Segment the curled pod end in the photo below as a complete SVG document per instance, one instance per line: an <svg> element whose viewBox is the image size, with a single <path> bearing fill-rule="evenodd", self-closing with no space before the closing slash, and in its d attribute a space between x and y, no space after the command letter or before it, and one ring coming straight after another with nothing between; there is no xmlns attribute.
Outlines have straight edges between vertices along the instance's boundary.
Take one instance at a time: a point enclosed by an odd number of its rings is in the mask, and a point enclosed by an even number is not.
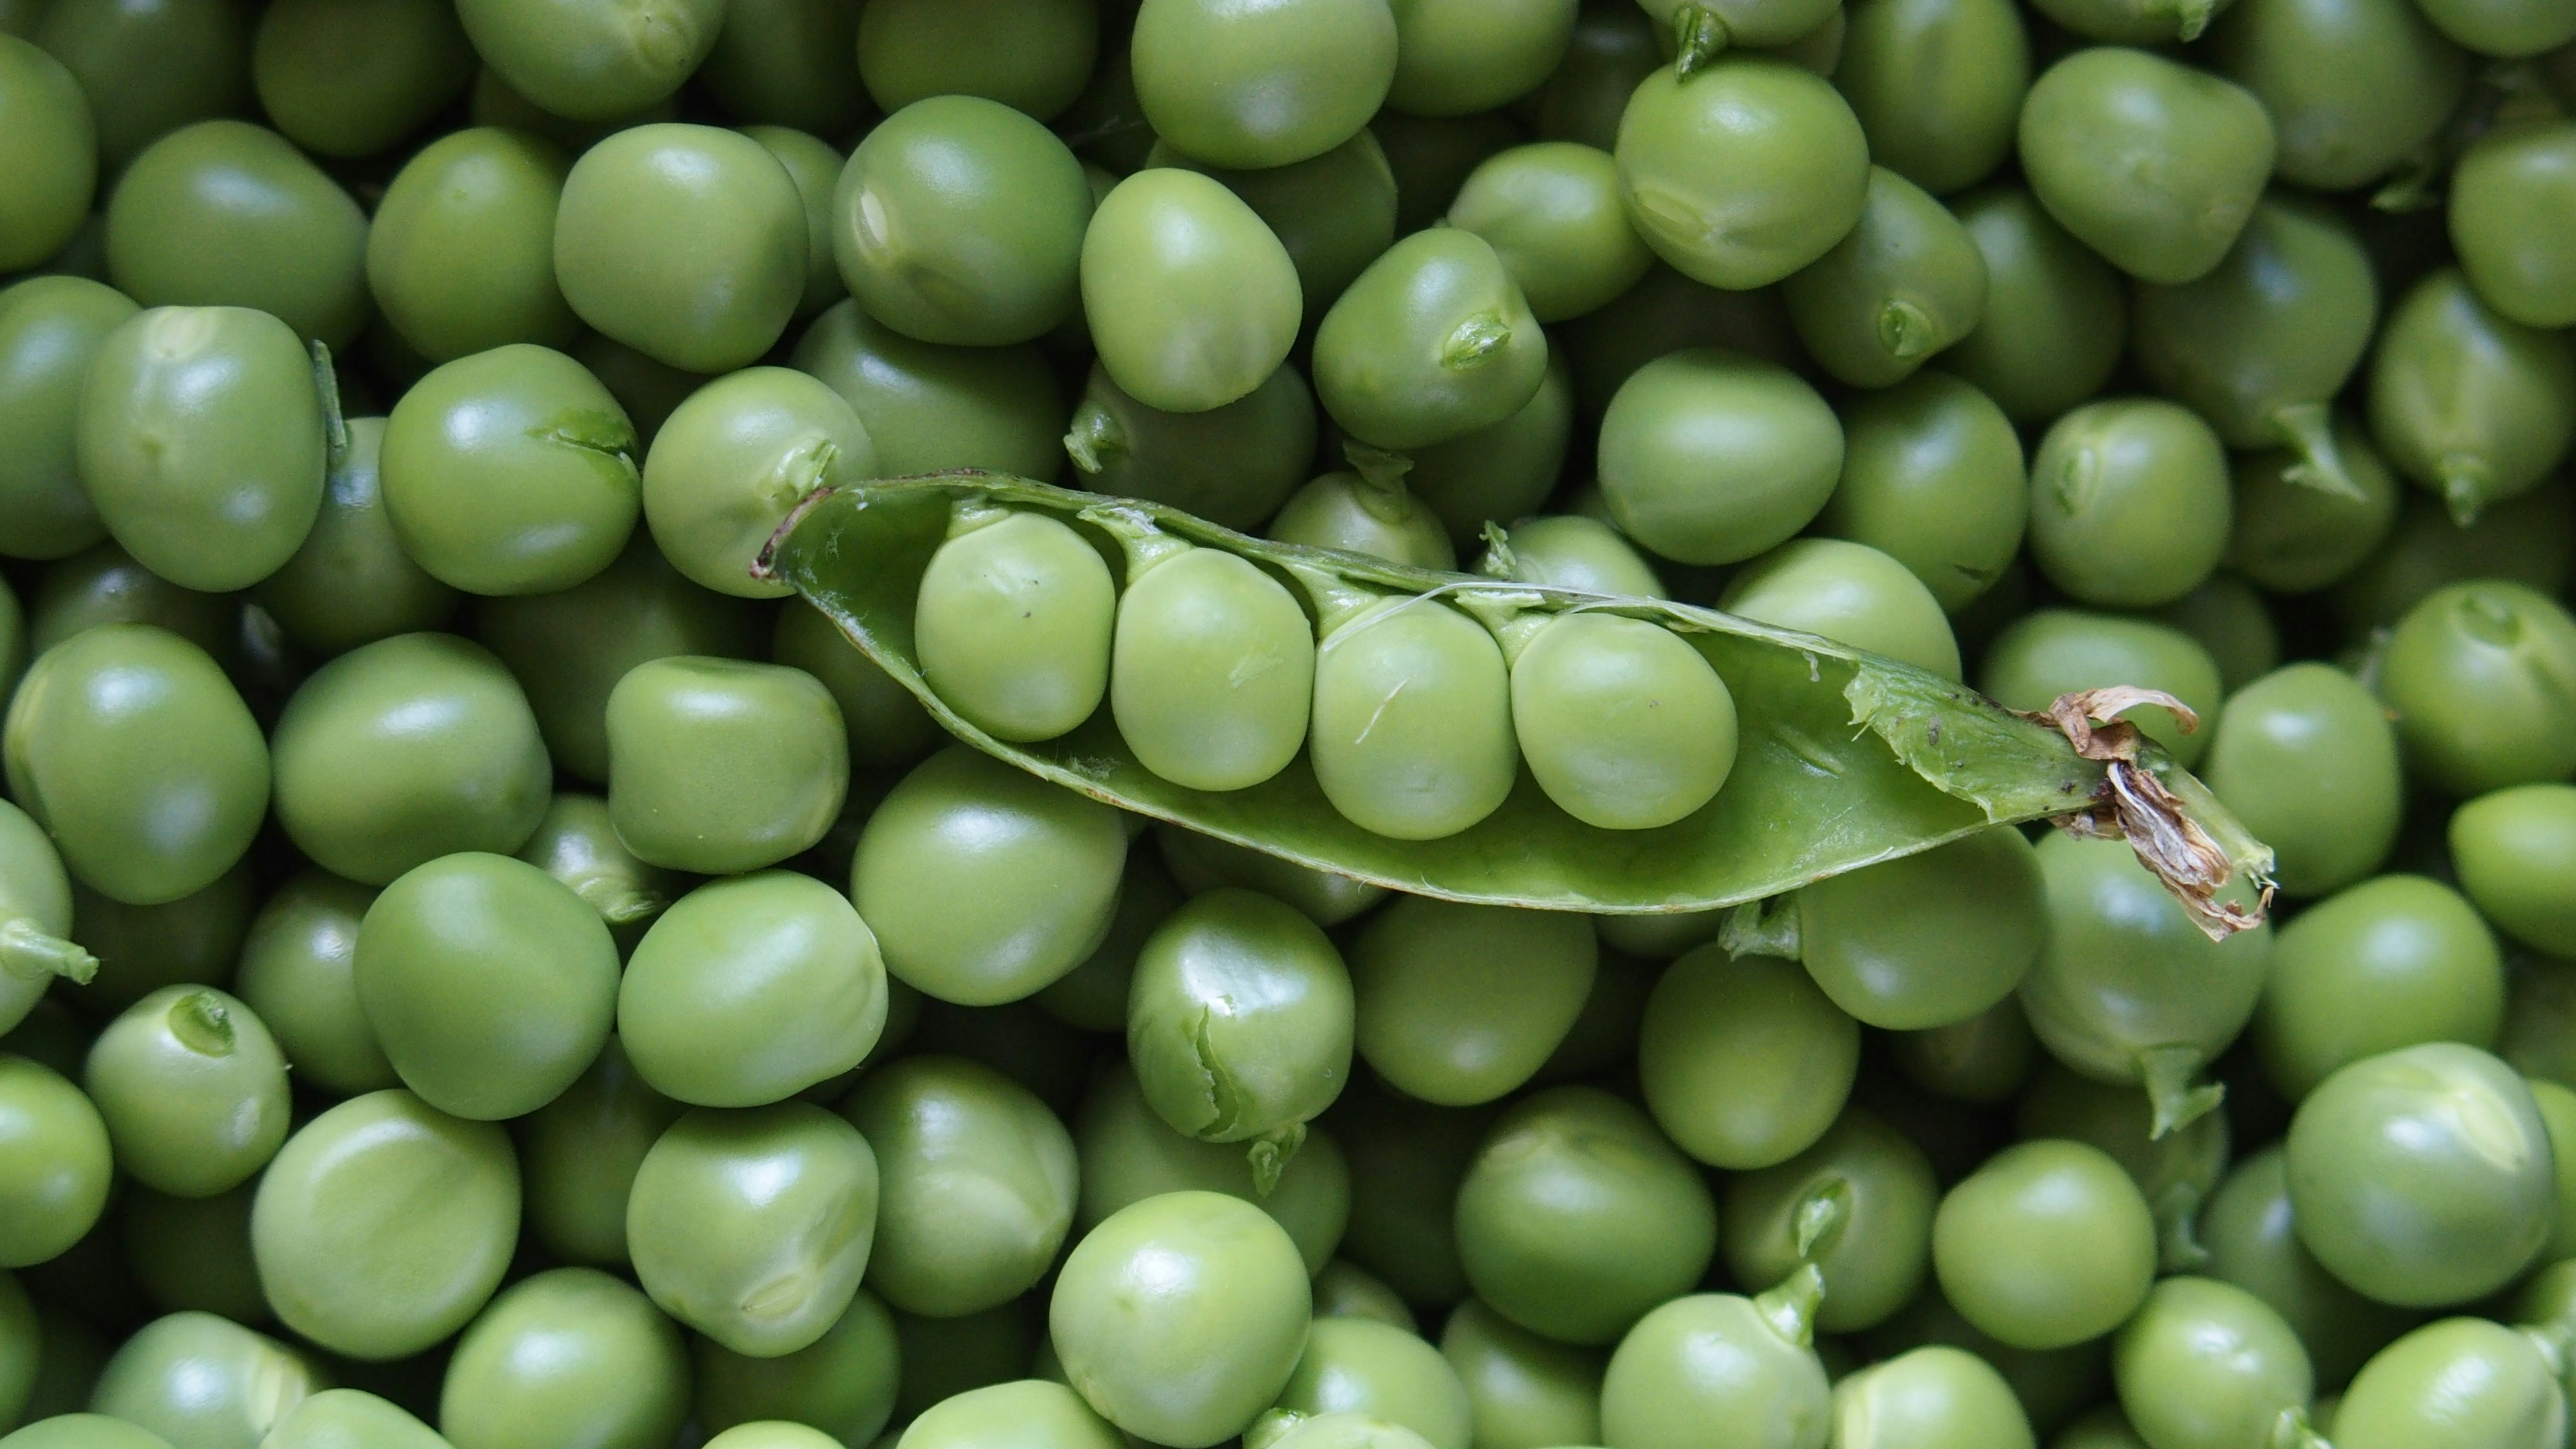
<svg viewBox="0 0 2576 1449"><path fill-rule="evenodd" d="M2369 496L2352 480L2332 432L2329 406L2321 402L2287 404L2272 413L2272 424L2283 441L2300 459L2282 472L2283 481L2355 502L2366 503Z"/></svg>
<svg viewBox="0 0 2576 1449"><path fill-rule="evenodd" d="M2153 1207L2158 1226L2160 1272L2170 1274L2195 1272L2208 1263L2211 1254L2196 1238L2196 1221L2205 1195L2195 1184L2175 1182L2160 1194Z"/></svg>
<svg viewBox="0 0 2576 1449"><path fill-rule="evenodd" d="M1498 523L1489 519L1484 523L1481 533L1486 549L1477 566L1479 572L1489 577L1506 580L1517 578L1517 559L1510 543L1508 532Z"/></svg>
<svg viewBox="0 0 2576 1449"><path fill-rule="evenodd" d="M2223 1085L2198 1080L2208 1058L2198 1047L2178 1045L2150 1048L2140 1054L2139 1063L2142 1083L2148 1095L2152 1113L2151 1140L2159 1140L2189 1125L2220 1105L2226 1092Z"/></svg>
<svg viewBox="0 0 2576 1449"><path fill-rule="evenodd" d="M1282 1174L1308 1135L1305 1123L1297 1122L1261 1135L1251 1141L1247 1156L1257 1196L1267 1198L1275 1190Z"/></svg>
<svg viewBox="0 0 2576 1449"><path fill-rule="evenodd" d="M58 977L82 986L92 982L101 963L99 959L75 943L39 930L31 921L21 918L0 925L0 970L29 982Z"/></svg>
<svg viewBox="0 0 2576 1449"><path fill-rule="evenodd" d="M1675 65L1677 79L1686 81L1713 61L1731 42L1731 34L1723 19L1707 6L1691 3L1676 8L1673 18L1676 53Z"/></svg>
<svg viewBox="0 0 2576 1449"><path fill-rule="evenodd" d="M1720 928L1719 942L1732 958L1753 955L1796 961L1802 960L1800 920L1794 893L1738 906L1730 912Z"/></svg>
<svg viewBox="0 0 2576 1449"><path fill-rule="evenodd" d="M1884 350L1893 360L1908 361L1925 356L1934 349L1937 333L1931 318L1922 307L1903 299L1890 299L1881 304L1876 321L1877 339Z"/></svg>
<svg viewBox="0 0 2576 1449"><path fill-rule="evenodd" d="M1109 465L1126 457L1129 451L1129 441L1122 426L1112 413L1095 401L1085 401L1076 412L1062 441L1068 455L1077 468L1087 475L1097 475Z"/></svg>
<svg viewBox="0 0 2576 1449"><path fill-rule="evenodd" d="M1813 1262L1803 1262L1777 1285L1754 1299L1755 1309L1766 1323L1785 1340L1802 1347L1812 1345L1815 1317L1825 1297L1826 1289L1821 1270Z"/></svg>
<svg viewBox="0 0 2576 1449"><path fill-rule="evenodd" d="M172 1036L184 1046L201 1056L222 1057L230 1055L236 1046L236 1031L224 1002L212 992L201 990L188 993L172 1003L167 1013L167 1020Z"/></svg>
<svg viewBox="0 0 2576 1449"><path fill-rule="evenodd" d="M1344 457L1351 469L1366 483L1379 488L1399 488L1414 466L1414 460L1407 454L1345 438L1343 445Z"/></svg>
<svg viewBox="0 0 2576 1449"><path fill-rule="evenodd" d="M1473 315L1462 321L1444 342L1440 353L1440 363L1444 368L1455 371L1478 367L1502 353L1513 338L1513 330L1509 322L1497 313L1485 312Z"/></svg>

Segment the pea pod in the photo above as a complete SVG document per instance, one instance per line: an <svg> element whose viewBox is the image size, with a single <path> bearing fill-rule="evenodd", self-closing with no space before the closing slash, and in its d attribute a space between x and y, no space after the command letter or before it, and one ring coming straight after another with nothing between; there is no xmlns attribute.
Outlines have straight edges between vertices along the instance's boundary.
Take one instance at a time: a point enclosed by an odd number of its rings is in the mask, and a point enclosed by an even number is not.
<svg viewBox="0 0 2576 1449"><path fill-rule="evenodd" d="M961 471L817 493L773 540L761 568L797 588L964 741L1023 769L1094 798L1318 870L1451 900L1620 914L1705 909L1759 899L1865 864L1912 853L1993 825L2089 810L2108 795L2109 761L2081 759L2058 733L2014 717L1934 675L1825 640L1693 607L1413 569L1388 562L1248 538L1156 504L1076 493L991 473ZM1525 770L1490 815L1437 840L1397 841L1352 822L1333 807L1295 730L1285 766L1239 789L1195 790L1149 771L1119 729L1114 657L1112 706L1054 739L1010 745L975 726L925 681L913 637L920 581L959 503L1049 513L1106 548L1121 543L1133 554L1208 552L1275 587L1286 578L1325 621L1328 652L1347 628L1407 599L1443 601L1499 631L1504 652L1526 666L1552 626L1574 619L1633 625L1687 646L1732 698L1739 748L1722 791L1680 819L1646 831L1605 829L1572 819ZM2209 842L2212 869L2265 868L2267 857L2190 778L2152 753L2123 780L2161 779ZM1820 822L1814 829L1780 829L1782 820Z"/></svg>

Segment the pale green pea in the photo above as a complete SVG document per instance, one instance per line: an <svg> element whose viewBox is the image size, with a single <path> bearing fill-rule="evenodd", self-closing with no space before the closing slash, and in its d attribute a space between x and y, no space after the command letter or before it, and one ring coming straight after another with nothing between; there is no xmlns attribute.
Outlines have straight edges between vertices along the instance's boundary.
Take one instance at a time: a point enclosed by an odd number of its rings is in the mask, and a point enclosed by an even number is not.
<svg viewBox="0 0 2576 1449"><path fill-rule="evenodd" d="M949 706L994 737L1015 743L1051 739L1072 730L1096 711L1108 688L1117 589L1099 552L1069 525L1041 514L964 506L922 575L913 626L923 676Z"/></svg>

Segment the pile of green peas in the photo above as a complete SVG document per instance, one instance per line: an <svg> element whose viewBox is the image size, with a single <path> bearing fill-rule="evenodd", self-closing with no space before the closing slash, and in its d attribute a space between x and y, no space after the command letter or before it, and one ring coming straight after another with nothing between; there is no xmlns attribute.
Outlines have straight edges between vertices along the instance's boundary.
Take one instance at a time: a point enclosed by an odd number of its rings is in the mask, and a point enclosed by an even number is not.
<svg viewBox="0 0 2576 1449"><path fill-rule="evenodd" d="M0 1449L2562 1449L2576 1423L2576 545L2576 6L2565 0L224 0L0 0ZM1225 793L1304 761L1341 817L1398 842L1464 833L1526 776L1578 827L1638 831L1713 809L1738 753L1832 759L1734 714L1741 681L1613 604L1514 618L1465 607L1469 584L1684 601L1879 654L2022 710L2119 684L2181 700L2124 715L2277 852L2275 919L2214 940L2120 841L1997 825L1734 910L1591 915L1398 893L1114 808L961 742L762 553L821 491L966 468L1172 506L1228 529L1457 575L1458 591L1321 608L1269 559L960 495L908 621L925 691L995 741L1049 741L1103 715L1162 779ZM1757 824L1786 848L1838 824L1794 809Z"/></svg>

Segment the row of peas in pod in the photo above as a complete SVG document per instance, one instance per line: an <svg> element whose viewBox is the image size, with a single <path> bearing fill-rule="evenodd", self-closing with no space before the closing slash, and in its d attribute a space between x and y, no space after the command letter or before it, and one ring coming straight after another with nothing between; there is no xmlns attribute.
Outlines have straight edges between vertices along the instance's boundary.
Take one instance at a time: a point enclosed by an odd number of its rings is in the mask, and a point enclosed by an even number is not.
<svg viewBox="0 0 2576 1449"><path fill-rule="evenodd" d="M0 326L0 640L8 792L0 838L0 1417L15 1449L590 1445L1644 1449L2557 1445L2567 1431L2576 863L2567 447L2565 9L2544 4L1607 3L594 0L0 0L1 170L29 198ZM1589 642L1521 709L1530 634L1573 626L1678 645L1736 714L1725 794L1666 826L1602 832L1544 760L1597 763L1622 650ZM2022 708L2129 684L2184 702L2118 711L2167 753L2062 719L2089 754L1970 695ZM1026 539L1090 611L1025 629L976 553ZM1999 824L2083 810L2105 786L2169 802L2084 825L2144 830L2180 901L2122 844ZM1468 654L1507 713L1407 700ZM1192 627L1249 595L1267 630L1191 656ZM2287 924L2255 925L2260 854L2226 815L2276 847ZM1676 726L1643 763L1711 762L1712 731ZM1194 776L1252 736L1275 774Z"/></svg>

